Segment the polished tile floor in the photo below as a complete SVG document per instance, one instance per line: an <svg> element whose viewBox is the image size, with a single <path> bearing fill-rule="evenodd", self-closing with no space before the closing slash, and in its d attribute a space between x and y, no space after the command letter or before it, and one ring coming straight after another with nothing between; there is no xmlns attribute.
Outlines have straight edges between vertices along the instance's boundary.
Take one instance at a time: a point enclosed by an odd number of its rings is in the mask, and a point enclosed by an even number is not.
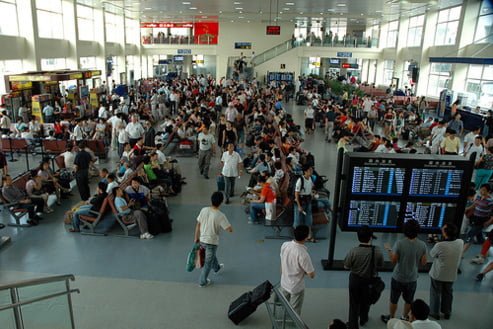
<svg viewBox="0 0 493 329"><path fill-rule="evenodd" d="M76 277L75 287L81 288L81 294L74 297L77 328L126 328L131 329L150 328L233 328L226 315L229 303L244 291L267 279L274 283L279 281L279 248L283 241L264 239L271 232L262 226L248 225L246 216L237 197L231 204L221 207L233 225L234 233L222 235L217 257L227 265L223 273L213 277L214 285L205 289L197 288L198 272L185 272L186 256L193 242L193 233L196 217L201 207L208 205L211 192L216 189L215 179L206 180L200 175L196 166L197 158L178 158L187 183L180 195L169 200L173 225L173 232L148 241L110 236L85 236L67 233L63 224L63 213L70 205L60 206L36 228L7 228L0 233L12 236L12 243L0 250L0 283L47 275L73 273ZM348 307L347 287L348 272L323 271L320 260L327 258L329 240L322 240L317 243L308 245L317 273L315 280L308 280L303 316L310 329L324 329L332 318L346 319ZM475 283L474 278L481 266L471 265L467 262L478 250L478 245L469 251L462 267L463 271L455 285L453 321L441 321L443 329L489 329L493 320L493 275L488 275L482 283ZM322 133L318 131L313 135L307 136L303 146L315 155L317 171L329 177L327 187L333 190L336 155L335 144L324 143ZM335 259L342 259L348 250L357 243L355 233L337 232ZM364 328L385 328L378 316L386 312L389 293L387 289L380 301L371 310L370 321ZM241 324L246 328L271 328L265 308L261 306L255 314ZM427 274L419 274L417 297L428 300L429 279ZM51 313L34 308L39 320L35 328L53 328L58 327L49 321ZM20 161L9 163L12 174L25 170L25 161L21 156ZM396 235L379 234L378 244L395 241ZM289 109L301 123L302 108L289 105ZM247 177L242 177L237 185L237 193L247 184ZM48 308L53 311L61 307L61 301L53 301ZM102 162L100 166L113 167L114 154L108 162ZM390 283L390 273L382 273L384 280ZM3 210L1 217L4 223L9 219ZM218 158L214 162L214 173L218 172ZM38 156L31 160L31 164L40 160ZM78 200L74 196L71 205Z"/></svg>

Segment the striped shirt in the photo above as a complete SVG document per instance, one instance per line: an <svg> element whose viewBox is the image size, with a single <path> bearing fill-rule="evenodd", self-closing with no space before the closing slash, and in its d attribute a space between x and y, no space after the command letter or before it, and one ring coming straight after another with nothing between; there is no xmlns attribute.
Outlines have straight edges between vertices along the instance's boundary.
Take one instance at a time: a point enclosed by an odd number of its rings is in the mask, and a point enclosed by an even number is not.
<svg viewBox="0 0 493 329"><path fill-rule="evenodd" d="M493 208L493 200L490 195L485 198L480 197L482 196L477 196L475 203L474 211L473 215L476 217L485 218L489 218L491 214L491 212Z"/></svg>

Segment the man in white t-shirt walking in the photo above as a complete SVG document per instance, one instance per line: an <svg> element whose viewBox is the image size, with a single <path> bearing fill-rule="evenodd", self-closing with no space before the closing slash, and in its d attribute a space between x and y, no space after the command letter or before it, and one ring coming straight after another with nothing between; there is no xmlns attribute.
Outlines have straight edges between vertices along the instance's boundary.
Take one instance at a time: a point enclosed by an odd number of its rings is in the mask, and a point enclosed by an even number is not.
<svg viewBox="0 0 493 329"><path fill-rule="evenodd" d="M127 133L129 138L129 142L132 147L136 144L139 139L142 138L145 133L145 131L141 124L138 120L137 116L133 115L131 118L131 122L128 123L125 129Z"/></svg>
<svg viewBox="0 0 493 329"><path fill-rule="evenodd" d="M200 275L199 284L200 287L205 287L211 284L213 282L207 278L212 268L216 274L224 267L224 264L220 264L216 256L217 249L219 242L219 235L221 229L231 233L234 232L231 225L224 214L219 209L223 201L224 197L221 192L214 192L211 197L211 206L202 208L197 218L197 222L195 230L194 241L201 244L202 247L205 248L205 261Z"/></svg>
<svg viewBox="0 0 493 329"><path fill-rule="evenodd" d="M281 291L286 298L290 303L299 316L300 315L304 297L304 291L305 287L304 278L306 276L313 279L315 276L315 271L305 243L309 235L309 227L305 225L299 225L294 230L294 234L295 240L283 243L280 254L281 262Z"/></svg>
<svg viewBox="0 0 493 329"><path fill-rule="evenodd" d="M203 131L199 133L197 140L199 144L199 158L198 163L201 175L203 175L206 179L210 179L208 175L211 159L215 151L215 137L211 134L209 134L209 127L204 127Z"/></svg>
<svg viewBox="0 0 493 329"><path fill-rule="evenodd" d="M221 174L224 176L225 184L225 190L226 204L230 203L229 202L229 198L234 196L235 179L242 173L241 165L242 167L242 161L241 157L234 149L234 144L230 142L227 146L227 151L223 153L221 159L222 167L223 165Z"/></svg>

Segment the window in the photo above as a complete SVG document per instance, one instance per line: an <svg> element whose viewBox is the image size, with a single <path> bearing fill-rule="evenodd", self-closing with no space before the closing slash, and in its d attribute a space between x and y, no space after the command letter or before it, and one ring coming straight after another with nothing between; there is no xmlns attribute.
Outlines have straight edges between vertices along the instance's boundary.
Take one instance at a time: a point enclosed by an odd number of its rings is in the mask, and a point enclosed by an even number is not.
<svg viewBox="0 0 493 329"><path fill-rule="evenodd" d="M16 0L2 0L0 3L0 34L17 36L19 35L18 26L17 13Z"/></svg>
<svg viewBox="0 0 493 329"><path fill-rule="evenodd" d="M77 20L78 28L79 40L84 40L91 41L95 40L94 17L94 9L90 7L79 5L77 5Z"/></svg>
<svg viewBox="0 0 493 329"><path fill-rule="evenodd" d="M39 37L45 38L62 39L64 38L63 29L63 24L62 7L61 0L36 0L37 15L38 23L38 29Z"/></svg>
<svg viewBox="0 0 493 329"><path fill-rule="evenodd" d="M11 90L7 90L7 86L5 85L5 81L4 76L13 74L22 73L23 71L23 65L22 60L7 60L1 61L0 59L0 94L5 94L9 92Z"/></svg>
<svg viewBox="0 0 493 329"><path fill-rule="evenodd" d="M487 0L483 0L477 22L476 30L475 35L475 40L474 38L475 43L493 43L493 3Z"/></svg>
<svg viewBox="0 0 493 329"><path fill-rule="evenodd" d="M93 57L80 57L80 68L83 69L95 69L97 68L96 61L96 57L92 56Z"/></svg>
<svg viewBox="0 0 493 329"><path fill-rule="evenodd" d="M125 29L126 43L131 44L138 44L140 39L140 32L139 23L137 20L131 19L125 19Z"/></svg>
<svg viewBox="0 0 493 329"><path fill-rule="evenodd" d="M66 58L49 58L47 59L41 59L41 70L44 71L48 71L59 70L67 68L66 62Z"/></svg>
<svg viewBox="0 0 493 329"><path fill-rule="evenodd" d="M467 98L467 105L472 106L479 106L483 108L491 109L493 106L493 65L469 65L467 79L465 89L465 95Z"/></svg>
<svg viewBox="0 0 493 329"><path fill-rule="evenodd" d="M393 22L389 22L388 27L386 42L386 47L389 48L395 48L397 43L397 41L399 22L397 21L391 21Z"/></svg>
<svg viewBox="0 0 493 329"><path fill-rule="evenodd" d="M450 80L452 69L452 64L444 63L432 63L429 77L429 81L428 86L427 95L430 96L438 97L441 91L446 88L450 87Z"/></svg>
<svg viewBox="0 0 493 329"><path fill-rule="evenodd" d="M123 18L115 14L107 13L105 13L105 23L106 41L109 42L116 42L116 43L120 42L120 38L122 33L123 33Z"/></svg>
<svg viewBox="0 0 493 329"><path fill-rule="evenodd" d="M410 18L409 22L409 26L407 40L407 46L410 47L416 47L421 45L422 32L424 23L424 15L419 15L421 16L415 16Z"/></svg>
<svg viewBox="0 0 493 329"><path fill-rule="evenodd" d="M391 85L392 81L392 78L394 74L394 65L395 61L393 60L385 60L384 63L384 79L383 84L386 85Z"/></svg>
<svg viewBox="0 0 493 329"><path fill-rule="evenodd" d="M456 43L456 39L459 22L461 11L461 7L459 6L457 7L451 8L440 11L438 17L438 22L435 37L435 45L452 45Z"/></svg>

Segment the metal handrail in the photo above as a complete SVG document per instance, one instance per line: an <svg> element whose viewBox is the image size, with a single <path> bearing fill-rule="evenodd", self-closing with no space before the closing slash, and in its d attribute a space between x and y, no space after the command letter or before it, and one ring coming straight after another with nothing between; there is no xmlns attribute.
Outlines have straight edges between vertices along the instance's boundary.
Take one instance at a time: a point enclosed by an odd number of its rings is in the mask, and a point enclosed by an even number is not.
<svg viewBox="0 0 493 329"><path fill-rule="evenodd" d="M72 297L70 296L74 293L80 293L80 289L71 289L70 282L75 280L75 276L71 274L66 275L62 275L46 277L42 278L30 279L7 284L0 285L0 291L10 290L11 303L7 305L0 305L0 311L12 310L14 317L16 329L24 329L24 324L22 311L22 307L26 305L62 296L66 296L69 309L71 328L75 329L75 323L73 311ZM60 292L53 293L46 295L25 300L20 300L19 293L19 288L42 285L56 282L65 282L65 290Z"/></svg>
<svg viewBox="0 0 493 329"><path fill-rule="evenodd" d="M285 328L287 320L292 320L289 322L293 322L297 329L310 329L307 325L301 318L299 314L294 310L289 302L280 290L280 284L273 287L274 297L274 302L265 302L267 309L273 328L277 329L280 328ZM276 318L276 307L280 304L284 312L282 321Z"/></svg>
<svg viewBox="0 0 493 329"><path fill-rule="evenodd" d="M49 283L68 280L73 281L75 280L75 276L71 274L66 275L52 276L46 277L26 280L14 282L15 283L4 284L0 285L0 290L4 290L12 288L20 288L29 286Z"/></svg>
<svg viewBox="0 0 493 329"><path fill-rule="evenodd" d="M34 298L20 302L13 303L5 306L0 306L0 311L2 311L13 308L26 305L45 300L57 297L74 293L80 293L80 289L72 289L68 291L64 291L40 297Z"/></svg>

